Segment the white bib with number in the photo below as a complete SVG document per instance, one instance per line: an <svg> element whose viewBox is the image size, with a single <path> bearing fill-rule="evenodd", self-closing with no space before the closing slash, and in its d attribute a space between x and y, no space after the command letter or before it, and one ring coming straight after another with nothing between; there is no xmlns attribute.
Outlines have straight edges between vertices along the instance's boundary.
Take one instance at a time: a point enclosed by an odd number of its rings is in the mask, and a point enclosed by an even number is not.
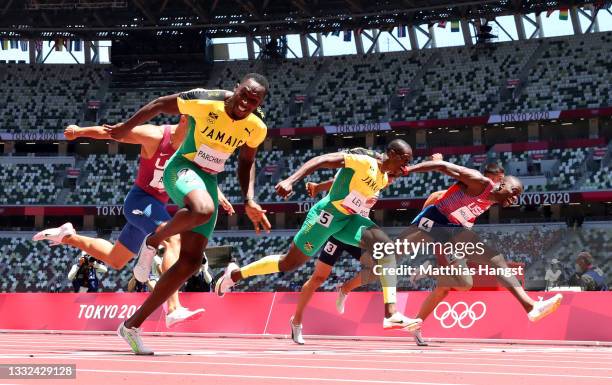
<svg viewBox="0 0 612 385"><path fill-rule="evenodd" d="M368 204L368 200L365 196L360 193L356 191L352 191L342 200L341 206L351 213L354 214L358 214L364 217L368 217L372 205ZM375 202L375 200L372 201Z"/></svg>
<svg viewBox="0 0 612 385"><path fill-rule="evenodd" d="M455 219L462 225L467 228L473 227L473 223L474 222L470 221L476 218L476 216L469 207L463 206L456 210L451 213L451 216Z"/></svg>
<svg viewBox="0 0 612 385"><path fill-rule="evenodd" d="M164 170L156 169L153 172L153 176L149 184L149 186L161 192L161 191L165 191L163 183L163 176Z"/></svg>
<svg viewBox="0 0 612 385"><path fill-rule="evenodd" d="M199 148L194 158L194 162L201 168L205 171L212 174L216 174L222 172L224 169L225 162L226 162L230 155L230 154L213 149L203 143Z"/></svg>

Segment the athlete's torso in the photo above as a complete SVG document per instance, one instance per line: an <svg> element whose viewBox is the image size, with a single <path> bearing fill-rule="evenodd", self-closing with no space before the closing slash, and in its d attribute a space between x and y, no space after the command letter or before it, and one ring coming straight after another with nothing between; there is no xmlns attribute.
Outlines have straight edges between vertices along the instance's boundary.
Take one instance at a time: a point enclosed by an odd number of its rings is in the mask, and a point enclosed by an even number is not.
<svg viewBox="0 0 612 385"><path fill-rule="evenodd" d="M141 157L135 184L143 190L161 202L166 203L169 199L163 184L163 174L166 163L175 152L171 140L171 126L167 125L163 127L163 137L154 155L150 159L145 159Z"/></svg>
<svg viewBox="0 0 612 385"><path fill-rule="evenodd" d="M245 144L254 148L258 147L265 138L268 129L263 121L263 115L260 110L249 115L245 119L234 121L225 111L225 90L211 90L196 89L180 94L178 101L179 111L190 116L187 135L178 153L197 164L200 168L209 173L215 174L224 170L225 162L235 150Z"/></svg>
<svg viewBox="0 0 612 385"><path fill-rule="evenodd" d="M345 154L345 167L340 170L336 176L329 192L329 198L333 205L341 212L347 214L359 214L365 216L376 202L380 190L388 185L389 179L387 174L380 171L377 160L369 155Z"/></svg>
<svg viewBox="0 0 612 385"><path fill-rule="evenodd" d="M493 181L487 180L489 182L482 193L476 196L472 196L466 193L461 184L457 183L453 185L436 201L435 206L441 213L447 217L450 222L470 228L472 227L477 217L487 211L493 203L488 199L494 186Z"/></svg>

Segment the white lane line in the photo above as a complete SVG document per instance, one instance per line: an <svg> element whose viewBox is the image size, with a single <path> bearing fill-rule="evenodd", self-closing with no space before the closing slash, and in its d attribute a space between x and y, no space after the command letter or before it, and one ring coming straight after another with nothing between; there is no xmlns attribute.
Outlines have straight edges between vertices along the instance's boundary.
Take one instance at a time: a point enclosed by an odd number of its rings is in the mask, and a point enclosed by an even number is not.
<svg viewBox="0 0 612 385"><path fill-rule="evenodd" d="M286 355L253 353L249 352L236 352L203 350L195 351L172 351L156 350L156 357L171 356L180 357L191 356L195 357L204 356L212 356L216 358L224 358L241 357L251 359L269 360L270 359L286 361L291 360L308 361L363 362L366 357L376 358L376 362L396 364L426 363L431 361L417 361L426 356L420 357L413 355L409 357L405 357L395 360L386 359L381 361L381 355L361 354L350 354L350 356L357 356L361 359L339 358L347 354L340 355L329 352L306 352L308 356L318 357L316 358L311 358L295 355L292 357ZM53 359L81 357L106 357L111 358L125 355L132 356L128 349L123 349L115 353L103 352L70 352L64 353L58 352L54 352L30 354L0 354L0 359L27 358L39 359L46 358ZM530 359L518 357L506 358L498 358L476 357L480 361L508 362L510 360L514 362L555 363L566 364L583 364L587 362L592 364L592 360L586 360ZM475 357L461 357L431 356L427 358L437 359L436 363L444 362L448 364L453 360L457 360L474 361ZM608 366L604 368L592 368L596 370L611 368ZM464 362L455 362L459 365L464 365ZM582 365L578 368L586 368ZM544 366L547 367L558 367L556 366ZM605 362L600 364L607 365Z"/></svg>
<svg viewBox="0 0 612 385"><path fill-rule="evenodd" d="M612 376L577 375L557 374L528 373L520 372L516 373L510 372L466 371L460 370L436 370L435 373L444 373L456 375L459 374L494 375L515 376L547 377L568 378L583 378L612 380ZM247 378L273 378L293 380L320 380L350 382L375 382L388 384L390 381L358 380L328 379L289 377L252 376L228 375L221 375L238 378L244 377ZM163 374L200 375L202 374L186 373L156 372L134 371L106 370L89 370L77 369L77 371L89 371L98 372L121 373L148 374ZM411 372L423 372L431 374L433 370L411 369L392 370L394 371ZM414 382L404 382L392 381L392 383L407 384L430 384L432 383ZM301 366L259 365L262 366L276 366L288 368L298 368ZM348 368L342 367L338 368L330 367L321 367L327 369L331 369L348 370ZM362 368L351 368L351 370L369 370ZM219 376L211 374L209 376ZM317 368L315 367L307 367L310 368Z"/></svg>
<svg viewBox="0 0 612 385"><path fill-rule="evenodd" d="M325 350L340 354L345 352L353 354L363 353L365 351L386 354L415 353L456 355L471 354L476 354L480 357L487 355L495 355L502 352L508 355L518 354L541 353L562 357L575 356L578 352L584 358L596 358L602 360L612 360L612 349L601 350L597 351L571 348L563 348L563 352L553 348L547 349L497 348L493 349L489 348L477 350L473 349L461 349L447 350L445 346L431 346L425 349L415 347L408 349L402 349L403 345L395 349L374 349L358 344L359 350L355 351L354 345L345 345L332 346L317 344L308 344L308 350ZM288 352L299 352L304 350L288 344L288 340L282 340L274 344L263 344L253 341L249 344L234 344L230 342L206 343L206 348L219 350L244 349L248 348L263 352L283 352L283 354L292 354ZM58 345L65 349L80 349L90 347L97 348L102 345L111 348L121 349L125 345L116 337L111 341L75 341L74 345L63 341L32 341L33 349L21 349L21 351L37 350L41 347L51 347L56 349ZM191 342L181 341L172 341L168 343L157 341L153 338L148 343L157 349L170 348L177 349L195 347L202 347L202 341ZM4 348L22 348L27 345L22 340L17 343L4 343L0 342L0 351ZM272 350L273 346L280 350Z"/></svg>
<svg viewBox="0 0 612 385"><path fill-rule="evenodd" d="M349 366L308 365L276 364L233 362L224 362L200 360L201 361L185 361L161 360L146 358L139 358L137 362L142 363L151 363L155 364L164 363L190 365L199 364L209 367L219 366L250 367L289 368L311 369L322 370L364 371L400 372L455 373L478 374L492 374L518 376L531 376L554 377L577 378L593 378L612 379L612 368L561 367L541 366L528 366L509 364L502 365L473 363L469 366L513 367L521 369L529 367L539 369L569 369L592 370L604 370L610 372L611 376L600 376L572 374L532 373L526 373L522 371L516 372L465 371L460 369L456 370L422 369L402 368ZM74 360L119 362L125 362L125 359L121 359L88 357L78 357L69 357ZM419 362L419 364L427 364L440 365L438 361L431 362Z"/></svg>
<svg viewBox="0 0 612 385"><path fill-rule="evenodd" d="M542 352L564 355L580 352L590 353L595 357L600 356L607 357L607 353L612 353L612 348L600 347L585 348L581 347L539 347L527 346L523 347L511 346L501 346L491 347L487 345L480 348L464 344L434 343L436 348L460 352L497 352L502 351L509 353ZM195 337L172 337L146 336L151 343L160 346L183 346L192 345L221 346L226 347L230 346L241 347L270 347L274 346L285 347L288 339L259 339L242 341L237 339L233 341L227 338ZM26 339L20 336L13 339L0 339L0 346L16 346L9 343L15 343L22 347L25 341L38 345L51 345L55 346L60 342L64 345L69 342L73 342L81 346L99 346L100 341L92 342L83 341L83 339L69 339L54 335L44 336L44 338ZM389 350L395 352L403 349L395 349L389 348L390 344L401 347L412 344L404 341L388 341L381 343L374 343L366 341L359 341L359 348L377 348L381 351ZM351 340L328 340L330 341L312 343L308 346L332 347L346 347L355 342ZM98 336L100 340L110 343L119 342L115 336ZM56 337L57 342L47 337Z"/></svg>
<svg viewBox="0 0 612 385"><path fill-rule="evenodd" d="M399 381L352 379L335 379L325 378L303 377L297 377L293 376L289 377L281 376L245 375L224 374L204 373L180 372L141 371L109 370L87 369L77 369L77 372L112 373L132 374L153 375L188 376L217 377L235 378L242 379L248 378L253 379L264 379L287 380L293 382L300 380L303 381L330 382L368 383L374 383L387 384L391 383L395 384L418 385L468 385L466 384L429 382Z"/></svg>
<svg viewBox="0 0 612 385"><path fill-rule="evenodd" d="M251 351L219 349L221 350L203 349L194 350L186 349L177 350L163 349L151 344L160 355L218 355L237 356L257 358L272 357L280 359L301 359L305 356L332 356L338 359L345 356L366 358L372 357L378 360L388 356L397 356L402 353L407 357L399 361L412 360L421 356L439 360L478 360L501 361L513 360L521 362L555 362L576 363L591 362L593 359L577 352L572 355L573 360L561 360L557 357L551 357L547 360L524 358L525 354L521 356L510 355L505 358L499 358L500 354L487 353L483 354L466 353L462 352L434 351L425 349L418 349L401 351L397 350L387 350L376 355L371 351L367 352L359 351L311 350L302 349L294 350L263 350ZM116 352L89 350L91 351L48 349L51 351L42 351L38 348L26 349L10 349L6 352L2 353L0 348L0 358L37 357L52 355L64 356L68 357L80 354L97 355L109 355L113 356L128 351L123 343L115 346ZM607 361L599 358L598 361ZM294 356L300 358L290 358ZM533 357L533 354L527 356Z"/></svg>
<svg viewBox="0 0 612 385"><path fill-rule="evenodd" d="M241 366L270 367L291 367L304 368L327 369L364 370L399 371L410 371L410 369L398 368L349 367L301 365L265 364L267 363L241 363L193 360L187 361L164 360L140 358L137 362L163 363L186 364L184 365L195 364ZM560 369L597 370L608 371L612 375L612 367L563 366L537 365L506 364L486 363L466 363L463 362L455 364L465 366L496 367L519 368L550 369ZM119 359L108 356L82 355L69 356L71 357L59 356L44 356L34 357L40 359L63 358L77 360L98 361L125 362L125 359ZM416 361L406 362L377 360L376 363L411 364L440 365L440 361ZM338 360L331 358L335 362L359 362L363 363L363 360ZM322 360L303 358L294 358L303 361L320 361ZM201 355L195 354L194 357L206 356L210 356L210 354ZM226 356L225 358L232 358L236 356ZM453 363L445 362L447 365Z"/></svg>

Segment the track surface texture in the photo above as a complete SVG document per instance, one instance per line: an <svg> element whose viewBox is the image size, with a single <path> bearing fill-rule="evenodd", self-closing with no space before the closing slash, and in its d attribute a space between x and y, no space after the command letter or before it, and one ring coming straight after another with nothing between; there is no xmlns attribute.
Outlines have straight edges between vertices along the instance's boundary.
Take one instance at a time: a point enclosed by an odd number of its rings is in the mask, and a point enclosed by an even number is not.
<svg viewBox="0 0 612 385"><path fill-rule="evenodd" d="M82 384L95 385L128 384L132 385L173 384L230 384L235 385L290 384L295 385L318 384L460 384L487 385L538 384L573 385L590 384L597 385L612 384L612 347L545 343L521 343L446 341L431 341L428 347L417 347L409 339L331 339L307 336L307 345L299 346L286 338L156 335L143 336L146 345L155 350L155 356L134 356L120 337L108 334L60 334L27 332L2 332L0 336L0 364L76 364L77 379L28 379L6 378L0 379L0 384Z"/></svg>

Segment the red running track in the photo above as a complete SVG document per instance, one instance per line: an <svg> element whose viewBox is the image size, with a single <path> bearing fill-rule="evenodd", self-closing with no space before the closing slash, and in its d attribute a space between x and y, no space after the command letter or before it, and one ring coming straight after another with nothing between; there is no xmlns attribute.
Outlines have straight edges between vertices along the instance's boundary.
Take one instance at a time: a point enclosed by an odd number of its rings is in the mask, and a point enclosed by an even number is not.
<svg viewBox="0 0 612 385"><path fill-rule="evenodd" d="M135 356L121 339L113 335L20 333L0 333L0 364L77 364L77 380L36 380L0 379L0 384L76 384L101 385L128 384L132 385L179 384L283 385L332 384L436 384L511 385L515 384L594 385L612 384L612 347L600 346L542 345L492 342L488 343L471 343L452 341L430 343L430 347L420 348L405 340L307 339L307 345L299 346L284 338L234 338L179 336L144 336L145 343L156 351L156 356Z"/></svg>

